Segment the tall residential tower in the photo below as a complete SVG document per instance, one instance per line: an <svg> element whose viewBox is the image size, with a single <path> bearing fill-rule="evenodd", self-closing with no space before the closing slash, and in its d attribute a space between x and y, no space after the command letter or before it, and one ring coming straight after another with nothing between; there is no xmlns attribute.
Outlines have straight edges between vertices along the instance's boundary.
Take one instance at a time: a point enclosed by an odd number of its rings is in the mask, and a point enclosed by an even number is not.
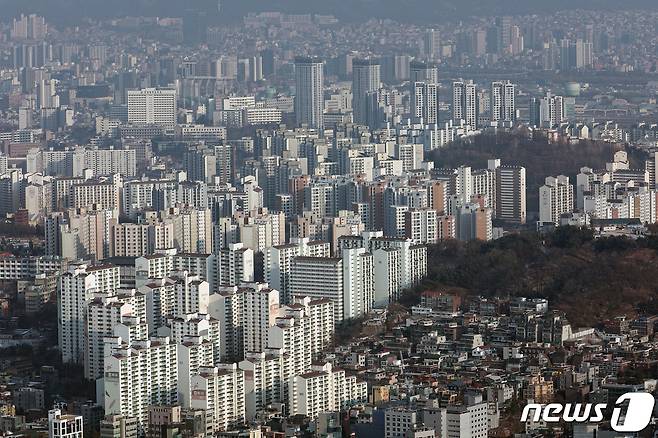
<svg viewBox="0 0 658 438"><path fill-rule="evenodd" d="M323 96L323 63L320 58L296 57L295 62L296 94L294 103L296 119L298 124L305 124L312 128L322 129L324 127L323 118L324 101Z"/></svg>

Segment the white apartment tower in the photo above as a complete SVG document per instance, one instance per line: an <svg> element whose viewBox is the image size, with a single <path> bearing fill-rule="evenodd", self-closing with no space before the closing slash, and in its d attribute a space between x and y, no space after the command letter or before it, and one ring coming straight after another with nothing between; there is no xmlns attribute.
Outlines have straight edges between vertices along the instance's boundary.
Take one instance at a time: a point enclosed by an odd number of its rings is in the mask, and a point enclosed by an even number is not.
<svg viewBox="0 0 658 438"><path fill-rule="evenodd" d="M291 291L291 272L294 258L299 256L320 257L326 257L330 256L330 246L328 242L316 241L312 242L307 238L295 239L292 243L268 247L265 252L265 279L271 288L278 290L280 293L280 300L282 304L289 304L293 302Z"/></svg>
<svg viewBox="0 0 658 438"><path fill-rule="evenodd" d="M176 91L172 89L163 89L148 88L140 90L130 90L127 92L128 100L128 122L133 124L175 125L177 120L177 110Z"/></svg>
<svg viewBox="0 0 658 438"><path fill-rule="evenodd" d="M218 291L211 295L209 309L210 315L220 321L221 355L222 360L229 358L234 360L242 358L246 352L262 352L267 348L269 328L275 323L279 310L279 292L268 287L267 283L243 283L238 286L232 286L220 287Z"/></svg>
<svg viewBox="0 0 658 438"><path fill-rule="evenodd" d="M496 81L491 84L490 106L491 110L491 114L490 118L492 126L509 127L516 121L516 108L515 104L516 86L508 81L504 82L500 81Z"/></svg>
<svg viewBox="0 0 658 438"><path fill-rule="evenodd" d="M343 315L344 319L349 319L358 318L368 313L371 309L374 302L373 273L373 261L372 254L368 253L365 248L357 248L353 249L343 249L342 254L343 282Z"/></svg>
<svg viewBox="0 0 658 438"><path fill-rule="evenodd" d="M572 212L574 207L574 190L573 185L569 183L569 177L562 175L555 177L547 177L545 181L545 185L541 186L539 190L539 221L543 223L553 223L558 225L562 214Z"/></svg>
<svg viewBox="0 0 658 438"><path fill-rule="evenodd" d="M334 311L333 301L326 299L314 300L308 297L298 298L296 303L283 309L285 313L277 319L275 325L271 327L268 337L269 349L279 350L284 357L282 374L284 383L293 376L305 373L311 370L312 361L315 356L328 346L332 340L335 326L333 315ZM284 385L283 390L284 394L282 400L288 400L288 387Z"/></svg>
<svg viewBox="0 0 658 438"><path fill-rule="evenodd" d="M414 123L422 123L426 125L435 124L438 122L438 87L436 83L424 82L414 82L412 88L412 119Z"/></svg>
<svg viewBox="0 0 658 438"><path fill-rule="evenodd" d="M86 350L85 346L86 342L85 337L87 313L87 307L93 298L111 295L118 288L120 283L119 267L109 267L105 266L91 267L83 264L70 266L69 270L60 277L58 289L58 323L59 345L64 363L83 363Z"/></svg>
<svg viewBox="0 0 658 438"><path fill-rule="evenodd" d="M239 366L249 378L245 379L245 408L247 419L252 422L257 417L258 413L262 412L274 403L280 403L284 402L283 395L283 389L286 383L283 376L283 369L284 357L279 350L269 348L267 352L246 352L244 360L239 363Z"/></svg>
<svg viewBox="0 0 658 438"><path fill-rule="evenodd" d="M254 250L244 247L243 243L236 243L234 244L229 244L228 248L217 250L210 256L208 264L210 288L212 292L217 291L219 287L223 286L234 285L247 282L252 282L254 279Z"/></svg>
<svg viewBox="0 0 658 438"><path fill-rule="evenodd" d="M453 83L453 123L459 125L462 121L476 130L478 123L478 113L477 90L475 84L468 82L458 81Z"/></svg>
<svg viewBox="0 0 658 438"><path fill-rule="evenodd" d="M201 367L211 367L215 365L213 358L213 346L210 341L200 336L185 336L178 342L176 342L177 348L178 379L177 383L178 401L182 407L187 408L191 407L192 399L192 376L200 371Z"/></svg>
<svg viewBox="0 0 658 438"><path fill-rule="evenodd" d="M333 304L330 300L312 300L308 298L299 298L289 307L283 306L280 316L271 328L268 340L269 346L263 353L246 353L245 358L239 365L248 377L245 381L245 393L247 417L252 420L274 403L288 403L289 383L291 377L311 371L312 358L326 347L331 341L334 329Z"/></svg>
<svg viewBox="0 0 658 438"><path fill-rule="evenodd" d="M206 436L212 436L221 431L227 431L232 427L244 423L245 415L244 372L234 364L223 364L219 367L202 367L198 373L192 376L192 397L191 408L196 409L203 409L206 413Z"/></svg>
<svg viewBox="0 0 658 438"><path fill-rule="evenodd" d="M401 283L402 273L402 269L400 255L400 251L393 248L381 248L373 251L373 268L374 284L375 304L378 306L387 306L388 304L398 300L402 291Z"/></svg>
<svg viewBox="0 0 658 438"><path fill-rule="evenodd" d="M85 377L90 380L94 380L103 376L104 344L104 338L114 334L114 328L119 324L126 322L126 317L138 317L141 322L145 322L146 309L144 296L133 290L121 295L94 298L88 306L87 314L86 351L84 363L85 367Z"/></svg>
<svg viewBox="0 0 658 438"><path fill-rule="evenodd" d="M437 242L438 238L438 229L437 214L436 210L427 208L420 208L407 211L405 217L405 230L406 238L410 239L415 244L433 244Z"/></svg>
<svg viewBox="0 0 658 438"><path fill-rule="evenodd" d="M198 276L191 276L184 270L163 278L150 278L144 281L143 285L139 287L139 292L144 294L146 302L146 318L150 333L155 333L158 328L166 326L168 317L184 317L189 314L207 314L209 301L209 283L201 280Z"/></svg>
<svg viewBox="0 0 658 438"><path fill-rule="evenodd" d="M151 405L172 405L178 403L177 390L177 346L168 337L134 341L130 345L123 343L121 338L109 339L106 345L106 354L104 366L104 406L106 414L118 414L137 418L141 436L148 427L148 410Z"/></svg>
<svg viewBox="0 0 658 438"><path fill-rule="evenodd" d="M344 370L332 369L330 362L323 365L313 366L310 372L293 377L289 382L289 403L291 415L304 415L311 418L316 418L321 413L326 412L341 411L350 407L367 401L367 382L360 382L353 376L346 376Z"/></svg>

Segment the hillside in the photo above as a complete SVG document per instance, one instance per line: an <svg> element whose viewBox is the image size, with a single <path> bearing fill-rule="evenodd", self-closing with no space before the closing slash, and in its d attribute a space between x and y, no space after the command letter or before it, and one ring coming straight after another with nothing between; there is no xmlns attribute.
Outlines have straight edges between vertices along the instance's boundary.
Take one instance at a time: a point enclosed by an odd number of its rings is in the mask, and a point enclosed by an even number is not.
<svg viewBox="0 0 658 438"><path fill-rule="evenodd" d="M527 203L528 212L538 212L538 191L547 176L563 174L570 177L575 183L575 177L584 166L600 169L605 167L605 163L611 161L615 152L624 149L624 145L584 140L577 143L550 143L545 139L529 139L522 135L501 134L497 136L491 135L480 135L468 140L453 143L444 148L435 150L429 157L434 160L437 168L451 168L466 165L476 168L486 168L487 160L493 158L500 158L503 165L520 165L526 167ZM632 168L644 167L642 152L628 149Z"/></svg>
<svg viewBox="0 0 658 438"><path fill-rule="evenodd" d="M658 312L658 238L653 236L635 241L625 238L606 238L594 239L592 231L569 227L560 227L552 234L542 237L535 233L514 234L491 242L475 241L471 242L445 241L429 248L429 274L425 283L407 294L403 302L407 306L417 302L421 290L459 290L466 295L547 297L552 305L566 312L570 321L576 326L595 325L606 319L621 315L631 316L642 312Z"/></svg>

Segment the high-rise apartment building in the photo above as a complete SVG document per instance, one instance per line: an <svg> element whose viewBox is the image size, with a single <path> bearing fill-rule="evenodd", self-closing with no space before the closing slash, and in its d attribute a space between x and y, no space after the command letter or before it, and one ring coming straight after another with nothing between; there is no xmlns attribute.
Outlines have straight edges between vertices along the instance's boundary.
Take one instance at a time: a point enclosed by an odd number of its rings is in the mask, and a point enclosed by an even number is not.
<svg viewBox="0 0 658 438"><path fill-rule="evenodd" d="M249 248L245 248L242 243L236 243L234 244L229 244L228 248L216 250L209 258L208 264L208 280L210 284L210 290L214 292L221 286L235 285L247 282L252 282L254 279L254 251Z"/></svg>
<svg viewBox="0 0 658 438"><path fill-rule="evenodd" d="M298 257L294 259L291 272L291 294L293 297L298 296L303 296L315 299L330 299L334 304L335 321L340 323L344 318L344 305L343 262L343 258L317 257Z"/></svg>
<svg viewBox="0 0 658 438"><path fill-rule="evenodd" d="M205 367L200 369L198 373L192 376L192 397L191 408L205 410L206 428L206 435L213 435L221 431L227 431L233 426L243 424L245 420L245 400L244 371L238 368L236 364L222 364L218 367Z"/></svg>
<svg viewBox="0 0 658 438"><path fill-rule="evenodd" d="M380 65L378 61L367 59L355 59L352 64L353 72L352 94L353 94L352 104L353 108L353 122L361 124L367 124L367 103L368 93L376 91L380 88L381 84L380 75Z"/></svg>
<svg viewBox="0 0 658 438"><path fill-rule="evenodd" d="M572 212L574 207L574 190L573 185L569 183L569 177L562 175L555 177L547 177L544 185L539 188L539 221L542 223L553 223L558 225L562 214Z"/></svg>
<svg viewBox="0 0 658 438"><path fill-rule="evenodd" d="M492 220L493 214L492 209L483 207L476 203L468 203L458 208L456 213L456 235L458 239L466 241L477 239L487 241L493 238Z"/></svg>
<svg viewBox="0 0 658 438"><path fill-rule="evenodd" d="M410 83L421 82L425 82L431 84L438 84L439 79L438 76L438 67L436 63L430 62L412 61L410 64Z"/></svg>
<svg viewBox="0 0 658 438"><path fill-rule="evenodd" d="M146 319L150 333L155 333L158 328L166 326L168 317L183 317L188 314L207 314L209 303L209 286L208 282L201 280L199 276L189 274L185 270L160 278L149 278L143 281L143 285L139 288L139 292L145 295L146 303Z"/></svg>
<svg viewBox="0 0 658 438"><path fill-rule="evenodd" d="M334 302L329 299L313 299L309 297L297 297L293 305L284 307L282 313L271 328L268 337L269 349L278 350L283 356L283 382L288 381L292 376L301 374L310 371L313 357L329 345L333 338L335 326L335 319ZM288 387L284 384L282 400L288 400Z"/></svg>
<svg viewBox="0 0 658 438"><path fill-rule="evenodd" d="M110 354L106 355L104 363L104 408L106 414L117 414L136 418L138 422L139 434L143 435L148 428L149 414L149 407L155 405L174 405L178 402L177 387L177 345L168 338L153 338L146 340L139 340L126 344L119 338L107 338L106 348Z"/></svg>
<svg viewBox="0 0 658 438"><path fill-rule="evenodd" d="M372 254L368 253L364 248L356 248L342 250L343 284L343 307L345 319L351 319L358 318L367 314L370 310L374 302L373 273L373 261Z"/></svg>
<svg viewBox="0 0 658 438"><path fill-rule="evenodd" d="M423 36L421 42L421 49L420 51L423 56L430 59L435 59L439 58L440 54L441 45L440 44L440 31L433 29L428 29Z"/></svg>
<svg viewBox="0 0 658 438"><path fill-rule="evenodd" d="M274 326L270 328L268 339L269 347L265 352L245 352L245 359L239 365L249 378L245 380L245 404L248 419L252 419L266 410L275 403L289 403L289 382L294 376L311 371L312 357L331 343L334 327L334 314L332 300L313 300L307 297L296 299L290 307L282 306L281 313Z"/></svg>
<svg viewBox="0 0 658 438"><path fill-rule="evenodd" d="M26 16L22 14L20 17L13 20L13 27L11 30L11 38L17 40L38 40L43 39L46 37L48 30L48 26L43 17L33 14Z"/></svg>
<svg viewBox="0 0 658 438"><path fill-rule="evenodd" d="M437 222L437 218L438 218L436 210L428 208L418 208L416 209L411 209L405 213L405 230L406 238L410 239L415 244L433 244L437 242L438 235Z"/></svg>
<svg viewBox="0 0 658 438"><path fill-rule="evenodd" d="M289 403L291 415L302 415L312 418L317 418L320 413L336 411L342 411L367 400L367 386L365 381L357 381L356 376L346 376L344 370L333 369L330 363L314 366L309 372L296 376L288 382L290 399Z"/></svg>
<svg viewBox="0 0 658 438"><path fill-rule="evenodd" d="M274 324L279 312L279 291L270 288L264 283L243 283L238 286L232 286L220 287L218 291L210 296L209 313L220 323L221 353L222 360L229 359L238 360L244 357L245 352L262 352L268 347L268 330Z"/></svg>
<svg viewBox="0 0 658 438"><path fill-rule="evenodd" d="M515 103L516 91L516 86L508 81L506 82L492 82L491 86L490 105L490 119L492 126L511 127L516 120L516 107Z"/></svg>
<svg viewBox="0 0 658 438"><path fill-rule="evenodd" d="M495 209L495 214L496 218L504 221L522 224L526 222L526 171L524 167L520 166L502 166L498 165L495 169L496 196Z"/></svg>
<svg viewBox="0 0 658 438"><path fill-rule="evenodd" d="M295 59L295 77L296 91L294 105L297 124L304 124L312 128L322 129L324 127L323 116L324 111L323 80L323 60L316 58L299 57Z"/></svg>
<svg viewBox="0 0 658 438"><path fill-rule="evenodd" d="M383 231L365 232L358 236L344 236L338 239L338 246L343 250L350 248L366 248L373 256L373 269L375 281L375 299L377 303L387 303L397 299L402 290L417 285L427 272L427 247L423 245L416 245L409 239L383 236Z"/></svg>
<svg viewBox="0 0 658 438"><path fill-rule="evenodd" d="M83 363L86 352L86 322L88 305L95 296L100 297L112 294L120 287L120 274L118 266L103 266L91 267L83 265L70 265L69 270L60 277L58 295L58 323L59 345L64 363Z"/></svg>
<svg viewBox="0 0 658 438"><path fill-rule="evenodd" d="M556 96L548 93L544 98L532 98L530 104L530 125L535 127L546 128L554 128L558 126L566 120L565 98L561 96Z"/></svg>
<svg viewBox="0 0 658 438"><path fill-rule="evenodd" d="M330 257L330 245L328 242L316 241L311 241L307 238L293 240L292 243L270 247L265 251L264 276L267 283L274 289L279 291L282 304L291 304L293 301L291 287L291 273L294 259L299 256L316 257Z"/></svg>
<svg viewBox="0 0 658 438"><path fill-rule="evenodd" d="M176 90L170 89L163 89L148 88L140 90L130 90L127 92L128 100L128 122L134 124L174 125L177 120L177 101Z"/></svg>
<svg viewBox="0 0 658 438"><path fill-rule="evenodd" d="M95 298L88 304L86 324L87 328L86 335L86 349L84 361L86 379L93 380L102 377L104 362L104 337L113 336L117 325L124 323L128 326L130 318L137 318L137 322L146 323L146 304L144 296L132 290L127 290L118 295ZM147 333L139 335L140 339Z"/></svg>
<svg viewBox="0 0 658 438"><path fill-rule="evenodd" d="M438 122L438 87L435 83L423 82L414 82L412 88L412 109L412 119L414 123L435 124Z"/></svg>
<svg viewBox="0 0 658 438"><path fill-rule="evenodd" d="M460 124L462 121L473 128L477 128L478 122L478 115L477 92L476 86L471 82L466 82L458 81L453 83L453 123Z"/></svg>

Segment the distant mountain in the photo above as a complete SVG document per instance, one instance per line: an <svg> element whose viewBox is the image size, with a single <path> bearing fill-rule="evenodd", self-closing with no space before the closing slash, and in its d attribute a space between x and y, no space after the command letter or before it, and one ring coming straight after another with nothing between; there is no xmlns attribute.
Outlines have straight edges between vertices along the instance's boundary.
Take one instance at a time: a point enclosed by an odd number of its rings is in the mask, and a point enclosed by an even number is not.
<svg viewBox="0 0 658 438"><path fill-rule="evenodd" d="M163 16L182 16L185 10L194 9L214 15L219 19L232 20L243 16L250 12L275 11L290 13L309 13L332 14L344 20L359 21L372 17L394 19L407 22L438 22L462 18L473 15L510 15L532 13L545 13L568 9L643 9L658 10L658 3L654 0L573 0L527 0L523 2L516 0L300 0L281 0L274 2L262 0L221 0L222 10L221 17L217 13L218 0L22 0L0 0L0 9L5 18L24 12L37 12L56 22L74 22L83 17L110 17L130 15Z"/></svg>

